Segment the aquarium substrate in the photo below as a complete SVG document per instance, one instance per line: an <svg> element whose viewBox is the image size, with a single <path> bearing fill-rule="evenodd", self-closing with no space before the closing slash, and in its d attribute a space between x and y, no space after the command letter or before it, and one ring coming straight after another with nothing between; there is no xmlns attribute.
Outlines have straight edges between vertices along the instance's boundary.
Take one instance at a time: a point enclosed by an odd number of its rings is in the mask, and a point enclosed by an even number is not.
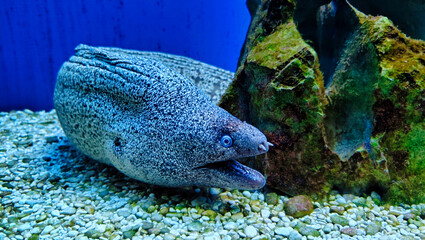
<svg viewBox="0 0 425 240"><path fill-rule="evenodd" d="M334 191L327 202L313 202L314 210L311 214L298 218L286 215L284 209L289 197L264 190L258 191L247 191L198 188L176 189L162 188L146 184L130 179L113 168L89 159L81 154L69 144L59 124L54 110L47 112L35 112L24 110L0 114L0 240L13 239L148 239L162 240L181 239L205 240L222 239L369 239L425 239L425 204L392 206L380 204L380 195L374 192L369 196L360 197L349 194L341 195Z"/></svg>

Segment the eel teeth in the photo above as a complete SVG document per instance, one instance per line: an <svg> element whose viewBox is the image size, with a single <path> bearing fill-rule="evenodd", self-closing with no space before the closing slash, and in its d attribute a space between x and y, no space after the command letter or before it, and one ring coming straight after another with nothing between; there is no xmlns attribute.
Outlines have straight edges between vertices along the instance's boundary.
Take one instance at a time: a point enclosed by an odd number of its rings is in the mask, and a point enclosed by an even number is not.
<svg viewBox="0 0 425 240"><path fill-rule="evenodd" d="M262 144L261 144L258 146L259 150L265 151L268 149Z"/></svg>
<svg viewBox="0 0 425 240"><path fill-rule="evenodd" d="M271 147L272 147L274 146L275 145L269 142L266 143Z"/></svg>

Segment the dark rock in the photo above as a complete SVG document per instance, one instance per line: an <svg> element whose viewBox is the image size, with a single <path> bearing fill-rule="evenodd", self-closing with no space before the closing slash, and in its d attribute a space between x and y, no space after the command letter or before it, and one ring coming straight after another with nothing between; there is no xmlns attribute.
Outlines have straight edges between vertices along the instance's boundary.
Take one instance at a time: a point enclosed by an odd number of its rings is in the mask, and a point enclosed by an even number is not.
<svg viewBox="0 0 425 240"><path fill-rule="evenodd" d="M45 136L46 143L51 144L51 143L55 143L59 142L59 140L57 136L47 136L46 138Z"/></svg>
<svg viewBox="0 0 425 240"><path fill-rule="evenodd" d="M26 140L15 142L15 146L20 147L29 147L33 146L33 141L32 139L30 140Z"/></svg>
<svg viewBox="0 0 425 240"><path fill-rule="evenodd" d="M292 216L297 218L305 216L313 212L313 205L310 199L307 197L303 195L299 195L292 198L287 202L285 204L285 211L287 215Z"/></svg>
<svg viewBox="0 0 425 240"><path fill-rule="evenodd" d="M317 39L313 38L312 40L316 43L314 48L318 51L320 66L324 76L324 83L327 87L331 81L341 55L345 47L346 41L353 33L358 25L358 22L355 13L348 4L346 4L344 0L332 0L329 4L323 5L317 8L317 27L315 32Z"/></svg>
<svg viewBox="0 0 425 240"><path fill-rule="evenodd" d="M4 197L8 195L11 195L13 192L10 190L0 190L0 197Z"/></svg>
<svg viewBox="0 0 425 240"><path fill-rule="evenodd" d="M34 158L24 157L22 160L23 163L30 163L33 159Z"/></svg>
<svg viewBox="0 0 425 240"><path fill-rule="evenodd" d="M6 163L7 167L11 168L11 167L15 166L18 162L15 160L8 160Z"/></svg>
<svg viewBox="0 0 425 240"><path fill-rule="evenodd" d="M8 182L6 182L2 184L3 187L8 188L12 190L16 187L12 184Z"/></svg>
<svg viewBox="0 0 425 240"><path fill-rule="evenodd" d="M59 145L58 148L58 149L63 151L70 150L68 149L72 146L64 144L63 145Z"/></svg>

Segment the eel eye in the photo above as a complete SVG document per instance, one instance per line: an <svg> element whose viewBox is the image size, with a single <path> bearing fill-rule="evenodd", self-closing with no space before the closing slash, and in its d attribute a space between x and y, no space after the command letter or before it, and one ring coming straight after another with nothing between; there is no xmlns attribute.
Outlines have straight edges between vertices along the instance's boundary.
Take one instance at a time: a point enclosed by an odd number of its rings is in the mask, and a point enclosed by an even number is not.
<svg viewBox="0 0 425 240"><path fill-rule="evenodd" d="M223 135L220 141L223 147L227 148L231 147L233 142L232 138L228 135L224 135L224 137Z"/></svg>

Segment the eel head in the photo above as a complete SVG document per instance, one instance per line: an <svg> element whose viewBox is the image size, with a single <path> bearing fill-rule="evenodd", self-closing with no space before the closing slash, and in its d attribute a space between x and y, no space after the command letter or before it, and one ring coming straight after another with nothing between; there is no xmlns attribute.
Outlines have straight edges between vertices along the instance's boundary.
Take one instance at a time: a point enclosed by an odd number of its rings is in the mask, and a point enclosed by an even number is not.
<svg viewBox="0 0 425 240"><path fill-rule="evenodd" d="M218 187L249 190L262 188L265 184L265 178L260 172L242 164L235 159L250 157L265 153L269 150L269 146L274 146L266 140L266 136L255 127L232 116L218 124L218 127L212 136L214 144L209 148L213 150L208 154L205 155L209 157L204 162L200 162L193 170L199 172L197 182L201 181L200 185L214 187Z"/></svg>

